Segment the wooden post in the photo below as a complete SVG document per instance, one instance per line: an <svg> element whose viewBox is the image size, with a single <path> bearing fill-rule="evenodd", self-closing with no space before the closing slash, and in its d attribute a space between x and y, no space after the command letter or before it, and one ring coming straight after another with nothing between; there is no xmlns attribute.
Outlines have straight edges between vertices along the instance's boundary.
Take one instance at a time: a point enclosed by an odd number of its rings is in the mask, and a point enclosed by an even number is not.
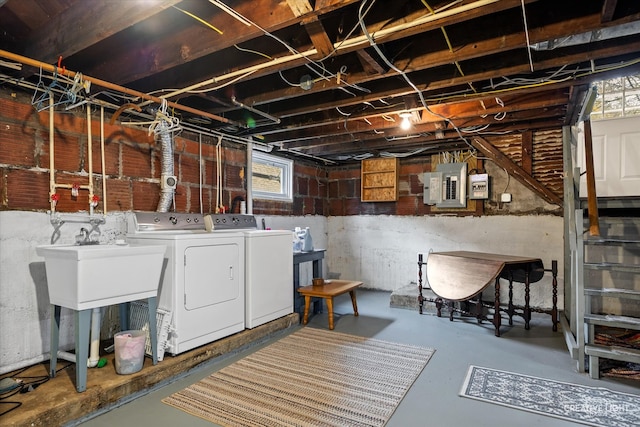
<svg viewBox="0 0 640 427"><path fill-rule="evenodd" d="M587 192L589 227L589 234L592 236L600 236L596 189L594 171L594 166L591 125L590 120L584 120L585 142L585 164L586 170Z"/></svg>

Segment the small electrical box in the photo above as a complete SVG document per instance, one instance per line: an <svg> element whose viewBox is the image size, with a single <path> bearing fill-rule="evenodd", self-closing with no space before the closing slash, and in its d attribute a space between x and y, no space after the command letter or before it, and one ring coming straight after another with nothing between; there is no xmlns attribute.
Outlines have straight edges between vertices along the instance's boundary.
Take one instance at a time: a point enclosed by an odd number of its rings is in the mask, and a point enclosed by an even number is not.
<svg viewBox="0 0 640 427"><path fill-rule="evenodd" d="M477 174L469 175L469 199L476 200L489 199L489 179L488 174L484 173L485 174Z"/></svg>

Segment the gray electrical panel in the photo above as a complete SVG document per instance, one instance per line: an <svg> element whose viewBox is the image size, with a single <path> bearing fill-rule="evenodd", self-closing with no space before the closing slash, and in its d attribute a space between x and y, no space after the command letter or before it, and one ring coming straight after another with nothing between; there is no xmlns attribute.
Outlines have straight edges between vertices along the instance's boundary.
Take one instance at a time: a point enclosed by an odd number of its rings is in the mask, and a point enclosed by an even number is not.
<svg viewBox="0 0 640 427"><path fill-rule="evenodd" d="M448 163L438 165L435 172L425 173L423 177L424 181L424 187L423 200L424 204L433 205L444 208L461 208L466 207L467 171L467 163Z"/></svg>

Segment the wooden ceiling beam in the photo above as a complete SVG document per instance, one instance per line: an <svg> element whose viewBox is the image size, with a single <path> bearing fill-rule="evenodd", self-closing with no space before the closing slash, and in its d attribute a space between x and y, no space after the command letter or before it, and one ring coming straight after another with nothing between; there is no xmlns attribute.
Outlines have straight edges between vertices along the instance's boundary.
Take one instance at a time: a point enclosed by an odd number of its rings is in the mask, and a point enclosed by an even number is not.
<svg viewBox="0 0 640 427"><path fill-rule="evenodd" d="M538 94L539 88L529 88L503 96L504 108L496 103L493 95L464 102L450 102L429 106L435 116L429 113L424 114L423 122L431 121L438 122L443 120L441 116L453 119L463 119L530 109L539 109L566 105L568 97L565 89L551 89ZM269 130L255 131L263 136L274 135L276 139L288 139L303 138L307 135L330 133L334 128L344 128L346 124L368 121L373 129L381 129L389 127L389 122L381 117L391 115L395 117L400 109L396 108L395 111L383 111L373 114L369 113L355 114L347 118L339 117L315 120L311 123L296 123L292 124L284 123L281 127ZM486 108L482 108L480 101L484 99Z"/></svg>
<svg viewBox="0 0 640 427"><path fill-rule="evenodd" d="M493 145L486 139L477 135L471 139L473 146L485 156L490 159L500 167L506 170L508 174L533 191L549 203L561 206L563 205L562 198L555 194L529 174Z"/></svg>
<svg viewBox="0 0 640 427"><path fill-rule="evenodd" d="M160 0L154 3L154 7L142 7L136 2L114 2L104 1L92 2L81 7L70 7L63 13L55 16L31 35L25 46L24 56L36 59L42 62L53 64L57 62L59 56L66 58L108 37L149 18L178 3L183 0ZM93 18L99 16L99 21Z"/></svg>
<svg viewBox="0 0 640 427"><path fill-rule="evenodd" d="M221 35L194 20L195 25L191 25L178 32L170 32L159 34L156 41L130 39L131 46L115 55L104 60L99 69L82 70L84 73L95 75L103 74L105 69L109 70L110 80L122 84L142 79L156 73L174 68L208 55L263 36L262 29L273 32L292 25L298 25L310 16L295 16L288 4L279 0L248 0L234 3L234 9L250 20L259 23L260 27L243 25L234 18L211 5L213 16L207 20L210 24L223 31ZM313 10L312 15L319 16L359 0L344 0L338 3L329 4L326 8ZM197 82L184 82L186 86Z"/></svg>
<svg viewBox="0 0 640 427"><path fill-rule="evenodd" d="M361 139L357 140L347 140L331 144L302 146L293 148L294 151L298 151L313 155L361 154L382 151L398 151L403 150L412 151L429 145L430 152L433 148L438 152L455 150L468 147L467 143L461 140L455 130L447 129L439 137L434 133L415 135L410 138L399 138L391 141L384 138L378 138L374 140ZM518 133L522 131L522 125L531 131L552 129L557 128L557 120L536 120L522 124L505 125L495 128L497 131ZM287 145L287 149L292 148Z"/></svg>
<svg viewBox="0 0 640 427"><path fill-rule="evenodd" d="M617 0L605 0L602 9L602 13L601 22L603 23L607 23L611 21L612 21L615 11L617 4Z"/></svg>
<svg viewBox="0 0 640 427"><path fill-rule="evenodd" d="M315 57L315 59L324 58L330 56L334 49L333 44L329 38L321 22L318 17L314 17L313 19L305 21L304 27L318 53Z"/></svg>
<svg viewBox="0 0 640 427"><path fill-rule="evenodd" d="M441 123L437 122L414 124L409 132L399 128L399 120L395 123L388 123L374 127L365 122L352 123L346 128L335 128L332 132L325 130L304 136L293 133L286 138L278 139L277 144L292 148L328 146L345 142L362 141L370 141L392 137L404 137L409 134L416 135L427 133L434 133L439 130L450 130L454 128L449 122L442 128ZM481 127L489 125L493 127L485 131L493 131L495 126L499 126L501 130L505 130L510 126L522 122L530 122L534 120L549 120L556 119L552 123L556 126L562 126L562 122L559 118L564 114L564 106L558 106L553 108L545 108L511 112L500 119L494 115L483 117L474 117L452 120L452 123L460 129L467 129ZM322 134L324 138L317 138L317 134ZM473 133L465 134L470 137ZM275 142L269 140L269 144Z"/></svg>
<svg viewBox="0 0 640 427"><path fill-rule="evenodd" d="M429 87L435 90L452 86L470 81L478 81L496 77L495 73L505 72L506 77L526 72L529 64L523 64L496 71L471 74L466 76L430 82ZM344 123L345 117L335 115L334 119L327 119L310 124L306 122L289 122L283 121L283 126L273 129L260 129L258 133L265 135L288 132L293 128L301 129L329 123ZM567 79L552 84L555 89L566 89L576 85L587 84L593 80L606 78L611 74L619 73L619 70L613 70L609 72L605 71L592 75L584 75L576 79ZM581 60L585 61L614 55L619 49L614 46L607 46L603 48L595 48L586 55L580 54L570 55L562 58L569 63ZM331 105L316 104L315 108L307 109L307 113L314 111L321 111L327 109L343 108L353 105L376 101L372 96L362 96L355 99L335 102ZM511 88L506 94L516 94L539 91L538 87ZM405 95L414 91L408 89L404 91L392 90L385 92L376 92L377 96L383 97L387 95ZM468 95L450 98L446 103L454 103L468 100ZM640 50L640 40L627 45L628 49ZM640 72L640 64L628 66L628 72ZM545 68L555 63L556 59L543 62ZM426 89L425 85L417 85L420 90ZM363 112L359 118L366 116ZM282 116L289 116L285 112ZM480 93L478 98L484 94Z"/></svg>
<svg viewBox="0 0 640 427"><path fill-rule="evenodd" d="M519 31L515 33L456 47L452 53L448 48L434 52L430 52L407 59L398 59L395 64L399 68L409 73L450 64L456 61L460 62L521 48L527 45L526 35ZM599 28L600 20L600 14L595 14L575 19L570 22L556 23L532 29L530 33L530 42L534 43L562 37ZM244 101L250 105L259 105L288 99L300 95L300 89L289 87L246 97ZM346 81L352 84L362 84L384 78L397 78L398 73L392 70L384 74L372 74L367 72L351 73ZM346 85L331 80L322 85L318 85L308 91L308 94L337 89ZM568 61L564 57L554 59L554 66L566 65ZM550 68L548 59L543 66L536 61L536 67Z"/></svg>

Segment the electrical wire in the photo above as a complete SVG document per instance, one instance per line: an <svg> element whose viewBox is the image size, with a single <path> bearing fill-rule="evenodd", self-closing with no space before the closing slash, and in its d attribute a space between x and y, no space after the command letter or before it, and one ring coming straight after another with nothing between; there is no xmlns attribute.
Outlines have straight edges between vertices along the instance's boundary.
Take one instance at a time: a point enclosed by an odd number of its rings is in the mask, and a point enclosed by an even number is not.
<svg viewBox="0 0 640 427"><path fill-rule="evenodd" d="M521 0L521 4L524 24L525 34L526 36L527 50L531 72L534 72L534 67L532 57L530 41L528 27L527 19L524 0Z"/></svg>
<svg viewBox="0 0 640 427"><path fill-rule="evenodd" d="M212 29L221 35L223 34L223 32L203 19L202 19L194 14L191 13L174 5L172 7L180 11L201 23L211 29Z"/></svg>
<svg viewBox="0 0 640 427"><path fill-rule="evenodd" d="M369 32L364 22L364 17L362 13L363 8L366 3L366 0L363 1L358 9L358 17L361 28L365 36L369 41L370 45L374 48L382 60L392 69L402 76L409 86L416 92L419 97L423 107L432 114L441 118L451 125L456 131L461 140L472 150L476 151L473 146L464 136L453 122L448 118L438 113L432 111L427 104L422 93L403 70L401 70L392 63L389 60L383 53ZM376 0L372 0L372 5L374 4Z"/></svg>
<svg viewBox="0 0 640 427"><path fill-rule="evenodd" d="M337 74L329 71L321 62L315 61L307 56L304 55L292 46L274 34L265 29L253 21L227 6L233 13L248 23L254 26L264 33L267 36L275 40L286 48L291 53L295 55L299 55L307 62L306 66L319 77L326 80L334 78L337 78ZM371 91L358 85L348 83L344 80L344 84L349 87L362 91L369 94Z"/></svg>
<svg viewBox="0 0 640 427"><path fill-rule="evenodd" d="M22 405L22 402L5 400L19 393L22 394L33 391L50 379L49 375L31 376L20 376L20 374L26 371L29 367L25 367L16 372L12 373L12 375L4 377L1 379L10 378L17 382L18 386L14 389L5 392L0 395L0 404L10 405L14 405L14 406L0 413L0 417L16 409ZM68 368L74 364L70 362L55 371L57 373Z"/></svg>

